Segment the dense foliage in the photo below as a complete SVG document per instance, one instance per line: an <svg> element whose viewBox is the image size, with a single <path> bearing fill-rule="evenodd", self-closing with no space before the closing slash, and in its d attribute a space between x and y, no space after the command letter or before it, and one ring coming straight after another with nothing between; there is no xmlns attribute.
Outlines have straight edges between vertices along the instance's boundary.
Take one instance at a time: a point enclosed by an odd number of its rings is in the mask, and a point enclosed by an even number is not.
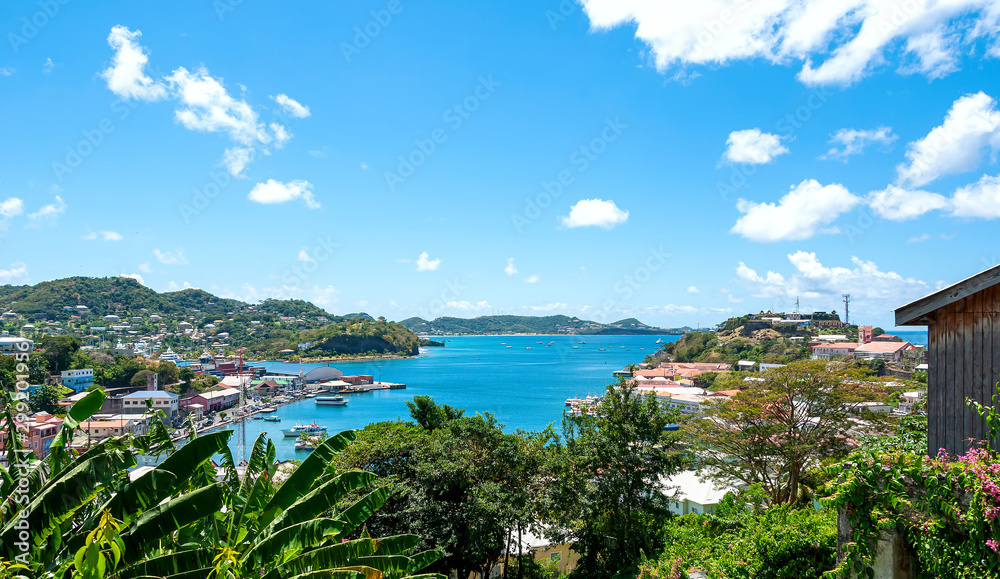
<svg viewBox="0 0 1000 579"><path fill-rule="evenodd" d="M935 459L925 455L926 441L920 446L920 423L905 425L910 435L867 442L847 461L831 469L836 481L824 502L831 507L843 509L851 527L851 541L844 546L846 556L840 571L851 571L871 577L879 538L887 531L897 531L916 555L916 573L919 578L985 579L1000 576L1000 473L1000 458L990 444L970 450L962 456L948 456L943 450ZM993 408L970 402L987 422L990 441L998 440L1000 429L996 407L998 400L995 396Z"/></svg>
<svg viewBox="0 0 1000 579"><path fill-rule="evenodd" d="M817 511L811 507L799 508L786 505L768 508L766 494L758 487L751 487L739 493L729 493L710 515L690 514L667 520L663 527L664 548L659 557L643 563L640 575L642 579L669 579L685 576L680 573L696 570L705 572L709 579L820 579L824 573L836 566L836 549L837 527L835 510Z"/></svg>

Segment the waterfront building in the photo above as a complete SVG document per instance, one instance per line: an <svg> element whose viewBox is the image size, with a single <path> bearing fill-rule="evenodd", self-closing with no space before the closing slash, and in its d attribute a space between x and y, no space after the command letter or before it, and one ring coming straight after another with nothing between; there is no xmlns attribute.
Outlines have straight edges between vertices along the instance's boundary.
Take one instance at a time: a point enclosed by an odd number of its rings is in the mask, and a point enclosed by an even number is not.
<svg viewBox="0 0 1000 579"><path fill-rule="evenodd" d="M212 392L206 392L180 401L180 408L186 410L192 404L199 404L203 406L206 411L218 411L230 408L238 403L240 392L241 391L231 388L221 390Z"/></svg>
<svg viewBox="0 0 1000 579"><path fill-rule="evenodd" d="M34 341L26 338L5 336L6 337L0 337L0 355L12 355L21 352L30 352L33 348Z"/></svg>

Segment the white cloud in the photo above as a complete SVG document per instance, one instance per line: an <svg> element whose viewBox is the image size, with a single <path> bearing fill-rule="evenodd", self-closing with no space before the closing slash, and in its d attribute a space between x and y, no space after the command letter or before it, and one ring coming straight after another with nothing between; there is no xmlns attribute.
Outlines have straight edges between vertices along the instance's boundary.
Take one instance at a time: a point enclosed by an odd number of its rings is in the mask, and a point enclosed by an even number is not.
<svg viewBox="0 0 1000 579"><path fill-rule="evenodd" d="M255 149L252 147L231 147L224 151L222 162L230 174L237 177L242 177L247 167L253 160L255 156Z"/></svg>
<svg viewBox="0 0 1000 579"><path fill-rule="evenodd" d="M929 234L925 233L923 235L910 237L907 241L908 244L917 243L929 240L931 237Z"/></svg>
<svg viewBox="0 0 1000 579"><path fill-rule="evenodd" d="M525 279L524 282L530 284L538 283L540 280L539 276L537 274L533 274Z"/></svg>
<svg viewBox="0 0 1000 579"><path fill-rule="evenodd" d="M909 38L906 45L906 52L914 54L916 61L913 65L900 67L901 73L922 74L931 79L941 78L959 70L958 61L959 52L958 47L960 38L954 35L946 36L943 28Z"/></svg>
<svg viewBox="0 0 1000 579"><path fill-rule="evenodd" d="M820 158L835 159L846 161L851 155L861 154L868 145L875 144L880 145L885 149L897 140L898 136L893 133L891 127L882 126L876 129L866 130L851 129L845 128L838 130L831 138L829 142L831 146L827 153Z"/></svg>
<svg viewBox="0 0 1000 579"><path fill-rule="evenodd" d="M317 261L310 255L306 249L301 249L297 256L297 260L301 262L313 262Z"/></svg>
<svg viewBox="0 0 1000 579"><path fill-rule="evenodd" d="M438 269L441 263L441 258L430 259L428 252L422 252L416 260L417 271L434 271Z"/></svg>
<svg viewBox="0 0 1000 579"><path fill-rule="evenodd" d="M183 67L178 67L161 80L154 80L144 72L149 59L144 48L136 42L142 33L121 26L114 26L108 40L115 52L112 66L101 73L110 90L120 96L131 99L153 101L167 98L177 101L175 120L190 131L225 134L234 144L225 150L222 163L233 176L242 176L258 151L263 155L271 154L267 147L281 148L293 137L285 125L275 122L268 124L262 122L256 110L243 99L232 96L227 90L221 78L212 77L203 65L192 73ZM292 111L291 116L298 118L308 115L308 109L285 95L279 95L276 99L283 110ZM246 87L239 85L245 94Z"/></svg>
<svg viewBox="0 0 1000 579"><path fill-rule="evenodd" d="M699 294L702 292L695 286L693 285L688 287L686 291L689 293L694 294Z"/></svg>
<svg viewBox="0 0 1000 579"><path fill-rule="evenodd" d="M114 231L101 231L100 234L103 240L109 242L119 242L123 240L123 236L121 234Z"/></svg>
<svg viewBox="0 0 1000 579"><path fill-rule="evenodd" d="M292 136L285 126L278 123L271 123L270 127L274 136L274 146L279 149L283 148L286 143L290 140Z"/></svg>
<svg viewBox="0 0 1000 579"><path fill-rule="evenodd" d="M944 175L966 172L974 169L979 165L983 149L1000 150L1000 113L997 109L995 100L984 92L962 96L954 102L941 125L934 128L923 138L908 145L906 155L909 162L897 165L897 185L918 187L931 182Z"/></svg>
<svg viewBox="0 0 1000 579"><path fill-rule="evenodd" d="M747 164L763 164L770 163L777 156L788 153L788 149L781 144L781 137L775 134L763 133L758 128L730 132L726 142L727 148L723 156L724 160L730 163Z"/></svg>
<svg viewBox="0 0 1000 579"><path fill-rule="evenodd" d="M789 276L769 270L764 277L741 261L736 271L737 277L758 298L781 298L792 302L799 297L818 303L838 302L842 293L851 293L857 305L852 307L878 314L884 314L889 310L928 293L930 287L923 281L913 278L908 278L891 271L883 271L873 262L852 257L853 268L824 266L814 253L799 251L787 256L794 270Z"/></svg>
<svg viewBox="0 0 1000 579"><path fill-rule="evenodd" d="M166 79L170 84L182 106L175 111L175 119L189 130L227 134L234 142L247 146L257 143L269 143L272 138L263 124L259 120L259 116L246 101L232 97L224 87L221 80L211 76L203 66L193 73L180 66Z"/></svg>
<svg viewBox="0 0 1000 579"><path fill-rule="evenodd" d="M1000 176L987 176L982 177L978 182L966 186L957 190L954 194L951 202L952 206L952 215L959 217L990 219L1000 219Z"/></svg>
<svg viewBox="0 0 1000 579"><path fill-rule="evenodd" d="M190 283L186 281L181 284L176 283L178 282L172 281L168 281L167 291L178 291L182 289L186 289L194 287Z"/></svg>
<svg viewBox="0 0 1000 579"><path fill-rule="evenodd" d="M154 254L158 261L166 265L187 265L188 261L185 255L183 249L179 248L172 252L168 251L165 252L158 249L154 249Z"/></svg>
<svg viewBox="0 0 1000 579"><path fill-rule="evenodd" d="M612 200L594 199L585 199L579 201L571 207L569 215L561 218L562 225L569 228L596 226L605 229L611 229L618 225L626 222L630 212L621 210Z"/></svg>
<svg viewBox="0 0 1000 579"><path fill-rule="evenodd" d="M0 76L12 76L16 71L16 69L12 67L0 67Z"/></svg>
<svg viewBox="0 0 1000 579"><path fill-rule="evenodd" d="M0 202L0 220L4 221L10 218L23 214L24 208L23 200L12 197Z"/></svg>
<svg viewBox="0 0 1000 579"><path fill-rule="evenodd" d="M270 179L265 183L258 183L248 195L248 199L254 202L264 204L279 204L301 199L309 209L318 209L322 207L313 194L313 185L307 181L301 180L296 180L285 183Z"/></svg>
<svg viewBox="0 0 1000 579"><path fill-rule="evenodd" d="M941 195L920 190L907 190L890 184L886 189L872 192L867 195L866 202L876 214L883 218L896 221L903 221L916 218L931 211L943 209L949 207L949 200Z"/></svg>
<svg viewBox="0 0 1000 579"><path fill-rule="evenodd" d="M107 40L109 44L115 51L111 66L102 72L101 76L107 83L110 90L121 98L149 101L161 100L167 96L167 88L160 82L154 80L144 72L148 62L148 56L144 48L135 42L141 35L141 31L131 31L126 27L118 25L112 28Z"/></svg>
<svg viewBox="0 0 1000 579"><path fill-rule="evenodd" d="M490 310L491 308L488 302L484 300L475 303L465 300L460 301L450 301L445 303L446 308L464 311L477 311Z"/></svg>
<svg viewBox="0 0 1000 579"><path fill-rule="evenodd" d="M43 64L43 73L47 74L51 73L54 69L62 66L62 65L53 61L51 57L47 57Z"/></svg>
<svg viewBox="0 0 1000 579"><path fill-rule="evenodd" d="M309 107L303 105L284 94L280 94L275 97L272 97L285 113L297 118L304 118L309 117L311 113Z"/></svg>
<svg viewBox="0 0 1000 579"><path fill-rule="evenodd" d="M57 195L54 203L46 204L36 212L27 215L29 222L28 227L38 227L44 224L54 226L57 222L59 216L65 213L67 206L61 197Z"/></svg>
<svg viewBox="0 0 1000 579"><path fill-rule="evenodd" d="M97 232L91 231L90 231L82 237L82 239L90 241L96 240L98 236Z"/></svg>
<svg viewBox="0 0 1000 579"><path fill-rule="evenodd" d="M142 285L146 285L143 278L140 274L136 273L130 274L121 274L120 277L133 279L137 281Z"/></svg>
<svg viewBox="0 0 1000 579"><path fill-rule="evenodd" d="M149 263L143 263L138 266L139 271L140 271L144 273L150 273L152 272L152 268L150 267Z"/></svg>
<svg viewBox="0 0 1000 579"><path fill-rule="evenodd" d="M369 169L369 165L365 162L361 162L360 165L360 166L363 170L367 170Z"/></svg>
<svg viewBox="0 0 1000 579"><path fill-rule="evenodd" d="M514 264L514 258L508 258L506 267L503 269L508 276L512 276L519 273Z"/></svg>
<svg viewBox="0 0 1000 579"><path fill-rule="evenodd" d="M0 269L0 285L22 285L28 283L29 276L26 264L23 262L15 262L11 264L9 269Z"/></svg>
<svg viewBox="0 0 1000 579"><path fill-rule="evenodd" d="M581 0L593 28L599 30L623 26L634 27L636 37L648 46L658 69L675 77L691 78L688 67L722 65L737 61L763 60L776 65L803 62L798 78L806 84L850 84L870 73L901 45L920 60L919 70L935 75L947 73L946 59L938 53L956 53L959 47L947 42L936 43L922 36L945 27L965 45L997 33L999 15L994 0L954 0L947 2L915 2L904 4L890 0L847 0L840 2L816 0L771 0L755 2L744 0L706 0L682 3L659 0Z"/></svg>
<svg viewBox="0 0 1000 579"><path fill-rule="evenodd" d="M834 184L824 186L811 178L791 188L790 192L783 196L778 203L756 203L742 199L738 200L737 209L743 214L730 231L752 241L771 242L808 239L820 232L823 227L833 222L842 213L849 211L861 202L861 198L850 193L844 185Z"/></svg>

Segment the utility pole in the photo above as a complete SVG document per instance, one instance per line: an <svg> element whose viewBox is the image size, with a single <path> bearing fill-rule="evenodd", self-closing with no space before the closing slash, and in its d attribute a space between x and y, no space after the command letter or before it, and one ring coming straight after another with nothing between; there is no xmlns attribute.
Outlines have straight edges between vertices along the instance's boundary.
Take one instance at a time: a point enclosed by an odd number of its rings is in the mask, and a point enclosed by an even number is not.
<svg viewBox="0 0 1000 579"><path fill-rule="evenodd" d="M798 296L797 296L796 300L795 313L800 313L800 300Z"/></svg>
<svg viewBox="0 0 1000 579"><path fill-rule="evenodd" d="M843 294L844 304L845 320L844 324L849 326L849 307L851 295L849 294Z"/></svg>

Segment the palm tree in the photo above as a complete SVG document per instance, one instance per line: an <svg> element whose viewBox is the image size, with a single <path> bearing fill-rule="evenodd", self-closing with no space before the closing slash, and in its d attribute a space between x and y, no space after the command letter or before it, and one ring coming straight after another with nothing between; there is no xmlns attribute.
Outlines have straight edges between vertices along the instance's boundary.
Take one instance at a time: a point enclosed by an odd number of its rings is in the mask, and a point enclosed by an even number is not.
<svg viewBox="0 0 1000 579"><path fill-rule="evenodd" d="M420 540L411 534L378 539L367 536L362 523L389 498L384 489L364 493L376 476L360 471L337 473L330 468L332 459L355 438L351 430L325 440L283 483L275 482L274 445L263 435L256 440L244 474L239 478L228 445L231 430L194 437L175 450L164 425L156 420L146 435L106 438L76 457L67 451L76 427L102 407L104 392L96 390L72 407L45 460L21 460L23 448L16 436L9 396L4 392L11 470L1 469L0 496L7 497L0 508L0 569L13 562L26 563L32 577L132 579L142 577L193 579L214 577L284 579L308 579L333 576L369 579L430 578L436 575L413 575L441 557L437 550L407 555ZM128 470L137 465L137 455L157 456L168 455L155 467L131 481ZM222 455L222 469L217 469L210 458Z"/></svg>

